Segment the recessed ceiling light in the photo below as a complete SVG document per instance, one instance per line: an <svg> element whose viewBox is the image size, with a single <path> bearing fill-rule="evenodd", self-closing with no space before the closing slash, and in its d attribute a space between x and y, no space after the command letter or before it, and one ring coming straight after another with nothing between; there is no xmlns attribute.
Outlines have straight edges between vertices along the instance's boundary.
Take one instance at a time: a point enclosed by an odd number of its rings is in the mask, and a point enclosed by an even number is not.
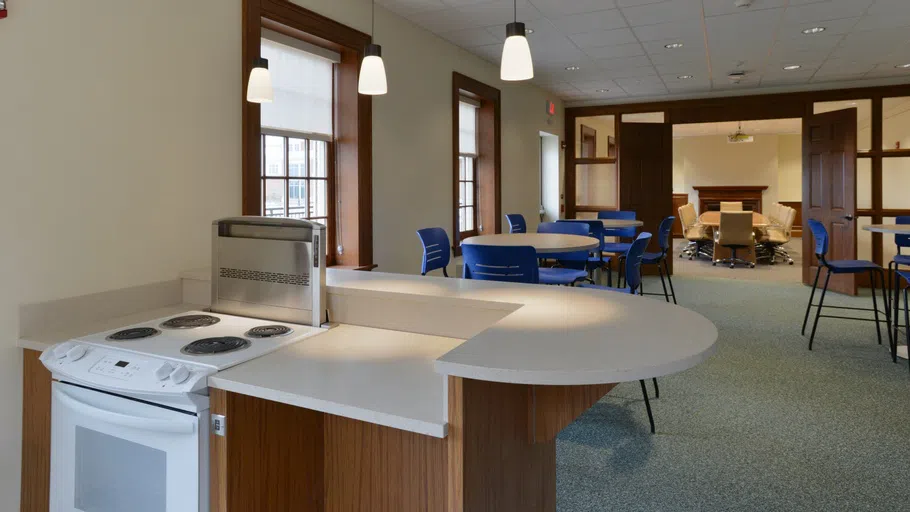
<svg viewBox="0 0 910 512"><path fill-rule="evenodd" d="M906 63L908 64L904 64L896 65L895 68L902 68L907 69L905 68L910 68L910 63Z"/></svg>
<svg viewBox="0 0 910 512"><path fill-rule="evenodd" d="M527 27L525 32L528 36L529 35L534 33L534 29L528 28Z"/></svg>
<svg viewBox="0 0 910 512"><path fill-rule="evenodd" d="M683 47L683 43L682 43L676 42L678 43L673 43L667 44L666 43L665 48L670 49L677 49Z"/></svg>
<svg viewBox="0 0 910 512"><path fill-rule="evenodd" d="M802 33L808 35L817 34L822 32L826 30L826 29L827 28L818 26L819 27L814 27L802 30Z"/></svg>
<svg viewBox="0 0 910 512"><path fill-rule="evenodd" d="M580 67L578 66L569 66L565 68L565 70L570 71L576 71L580 69Z"/></svg>
<svg viewBox="0 0 910 512"><path fill-rule="evenodd" d="M693 78L693 75L681 75L676 78L684 80Z"/></svg>
<svg viewBox="0 0 910 512"><path fill-rule="evenodd" d="M782 68L785 70L795 70L801 68L801 65L788 65Z"/></svg>
<svg viewBox="0 0 910 512"><path fill-rule="evenodd" d="M595 92L601 93L605 93L609 91L609 89L599 89Z"/></svg>

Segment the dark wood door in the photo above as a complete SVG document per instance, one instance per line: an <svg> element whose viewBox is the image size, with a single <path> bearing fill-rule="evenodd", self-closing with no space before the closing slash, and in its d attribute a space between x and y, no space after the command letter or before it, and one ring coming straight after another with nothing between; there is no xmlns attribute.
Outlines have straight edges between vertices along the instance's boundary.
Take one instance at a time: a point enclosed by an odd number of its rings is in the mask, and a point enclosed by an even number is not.
<svg viewBox="0 0 910 512"><path fill-rule="evenodd" d="M652 123L621 123L619 146L620 182L620 209L635 211L637 219L642 220L644 224L640 231L651 232L654 236L648 251L660 251L657 236L659 224L665 217L673 215L672 188L672 125ZM656 274L657 269L653 265L643 266L643 273ZM669 257L668 262L672 273L673 258Z"/></svg>
<svg viewBox="0 0 910 512"><path fill-rule="evenodd" d="M814 239L808 229L808 219L814 219L825 225L829 235L829 249L826 257L830 260L856 259L856 227L854 221L856 202L856 109L847 109L804 117L803 123L803 220L804 224L803 249L803 283L811 284L817 270L817 260L814 256ZM853 275L832 276L829 289L843 293L855 295L857 291L856 281Z"/></svg>

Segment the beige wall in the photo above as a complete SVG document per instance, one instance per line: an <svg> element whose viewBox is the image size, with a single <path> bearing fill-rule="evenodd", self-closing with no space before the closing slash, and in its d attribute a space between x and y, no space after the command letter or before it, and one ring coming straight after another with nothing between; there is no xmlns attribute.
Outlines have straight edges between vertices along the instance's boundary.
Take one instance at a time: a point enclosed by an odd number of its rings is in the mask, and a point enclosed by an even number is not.
<svg viewBox="0 0 910 512"><path fill-rule="evenodd" d="M181 270L207 265L210 257L210 222L216 218L240 213L240 157L241 39L240 0L58 2L31 0L10 5L10 18L0 21L0 65L5 70L0 107L0 167L7 175L1 198L6 220L0 232L6 243L0 262L4 284L0 297L0 402L6 412L0 420L0 511L18 510L20 441L21 354L15 347L17 304L72 296L175 278ZM502 89L503 212L521 212L533 223L538 211L538 131L562 134L562 104L557 102L558 115L548 124L543 104L548 95L534 86L501 84L497 68L378 8L376 15L378 42L382 43L389 76L390 94L374 99L374 221L375 261L385 271L418 272L420 252L415 229L436 224L451 230L452 209L451 142L451 72L455 70ZM369 31L369 3L365 0L302 0L302 5L364 31Z"/></svg>
<svg viewBox="0 0 910 512"><path fill-rule="evenodd" d="M783 134L777 136L778 140L778 201L802 201L802 137L798 134Z"/></svg>

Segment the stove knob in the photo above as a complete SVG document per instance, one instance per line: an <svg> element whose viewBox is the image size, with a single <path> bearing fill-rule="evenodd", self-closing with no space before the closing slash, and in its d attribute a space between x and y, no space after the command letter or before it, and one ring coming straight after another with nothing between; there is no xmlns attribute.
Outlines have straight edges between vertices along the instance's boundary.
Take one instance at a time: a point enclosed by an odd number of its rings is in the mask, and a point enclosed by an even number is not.
<svg viewBox="0 0 910 512"><path fill-rule="evenodd" d="M62 359L66 357L68 352L74 347L74 343L70 342L66 342L59 345L54 349L53 354L56 359Z"/></svg>
<svg viewBox="0 0 910 512"><path fill-rule="evenodd" d="M86 350L85 346L81 345L74 345L71 349L67 351L66 356L70 361L76 361L82 358L86 354Z"/></svg>
<svg viewBox="0 0 910 512"><path fill-rule="evenodd" d="M166 380L174 369L170 363L165 362L158 367L155 371L155 377L160 381Z"/></svg>
<svg viewBox="0 0 910 512"><path fill-rule="evenodd" d="M178 365L173 371L170 375L172 381L177 384L181 384L188 379L190 375L190 371L184 366Z"/></svg>

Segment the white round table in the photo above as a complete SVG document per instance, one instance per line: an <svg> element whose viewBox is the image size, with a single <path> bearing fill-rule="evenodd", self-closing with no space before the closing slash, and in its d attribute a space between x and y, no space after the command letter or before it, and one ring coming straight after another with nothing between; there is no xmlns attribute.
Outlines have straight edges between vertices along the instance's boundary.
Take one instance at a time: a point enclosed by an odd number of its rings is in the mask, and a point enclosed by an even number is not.
<svg viewBox="0 0 910 512"><path fill-rule="evenodd" d="M498 234L473 236L462 241L462 245L520 246L533 246L538 254L556 253L589 250L597 248L599 244L596 239L586 236L562 234L536 233L515 233L511 234Z"/></svg>
<svg viewBox="0 0 910 512"><path fill-rule="evenodd" d="M863 230L871 232L906 235L910 235L910 225L890 224L872 224L863 226ZM898 345L896 351L897 357L904 359L908 359L908 349L907 345Z"/></svg>
<svg viewBox="0 0 910 512"><path fill-rule="evenodd" d="M643 221L631 219L590 219L600 221L605 229L615 229L622 228L639 227L644 225Z"/></svg>

